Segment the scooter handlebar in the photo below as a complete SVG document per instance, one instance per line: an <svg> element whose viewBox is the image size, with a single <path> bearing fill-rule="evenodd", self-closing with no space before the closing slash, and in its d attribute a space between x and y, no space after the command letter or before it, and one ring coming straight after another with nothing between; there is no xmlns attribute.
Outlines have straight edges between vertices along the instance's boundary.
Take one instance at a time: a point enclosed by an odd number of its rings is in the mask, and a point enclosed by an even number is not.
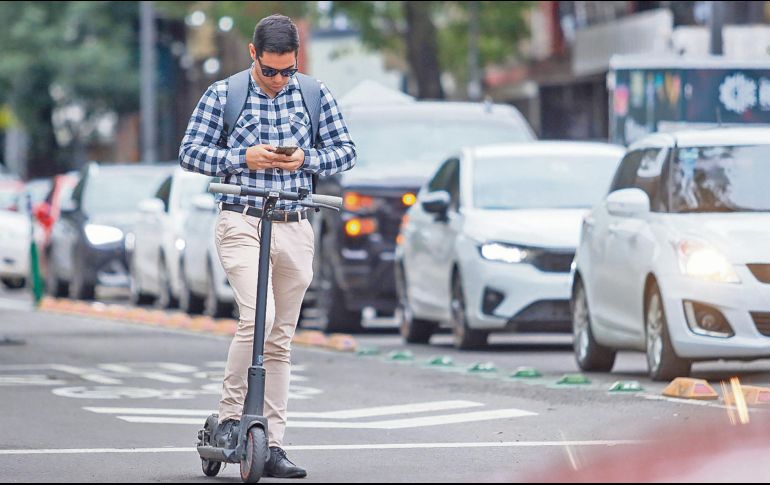
<svg viewBox="0 0 770 485"><path fill-rule="evenodd" d="M299 194L292 192L278 192L279 199L299 201L306 206L312 207L316 205L326 208L337 210L343 209L343 199L340 197L325 195L311 194L307 199L300 199ZM263 197L269 196L273 191L266 189L256 189L237 185L217 183L211 183L209 186L209 193L216 193L239 196L244 195Z"/></svg>

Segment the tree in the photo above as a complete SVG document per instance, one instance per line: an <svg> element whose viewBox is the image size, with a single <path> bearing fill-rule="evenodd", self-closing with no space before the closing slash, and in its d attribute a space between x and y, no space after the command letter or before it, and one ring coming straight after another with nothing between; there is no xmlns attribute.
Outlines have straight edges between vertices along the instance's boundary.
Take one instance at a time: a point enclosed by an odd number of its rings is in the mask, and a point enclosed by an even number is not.
<svg viewBox="0 0 770 485"><path fill-rule="evenodd" d="M29 158L29 175L47 175L71 167L75 149L95 136L97 120L109 113L121 114L138 110L138 66L137 27L138 7L136 2L19 2L1 1L0 6L0 43L3 47L3 61L0 65L0 102L7 103L30 137Z"/></svg>
<svg viewBox="0 0 770 485"><path fill-rule="evenodd" d="M406 1L390 2L368 1L334 1L331 13L344 15L361 31L364 42L372 48L391 52L406 58L417 85L417 95L421 98L444 98L440 80L442 71L450 72L461 83L468 82L468 45L469 1ZM534 2L494 1L479 1L479 23L481 35L479 41L480 66L484 66L494 62L499 62L516 55L518 42L529 34L524 15Z"/></svg>

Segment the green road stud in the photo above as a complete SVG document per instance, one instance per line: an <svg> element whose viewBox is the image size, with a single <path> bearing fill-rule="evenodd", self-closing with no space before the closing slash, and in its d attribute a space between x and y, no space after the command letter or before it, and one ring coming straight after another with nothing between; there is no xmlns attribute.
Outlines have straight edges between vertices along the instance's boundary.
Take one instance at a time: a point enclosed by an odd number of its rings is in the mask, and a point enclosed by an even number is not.
<svg viewBox="0 0 770 485"><path fill-rule="evenodd" d="M428 363L429 366L438 367L451 367L455 365L452 358L448 356L439 356L431 359Z"/></svg>
<svg viewBox="0 0 770 485"><path fill-rule="evenodd" d="M520 367L510 376L513 378L519 378L524 379L539 378L543 376L537 369L530 367Z"/></svg>
<svg viewBox="0 0 770 485"><path fill-rule="evenodd" d="M468 372L475 373L496 373L498 370L495 365L491 362L487 362L485 363L476 363L472 365L472 366L468 368Z"/></svg>
<svg viewBox="0 0 770 485"><path fill-rule="evenodd" d="M393 361L409 361L414 360L414 355L410 351L406 350L400 350L398 351L394 351L389 354L389 359Z"/></svg>
<svg viewBox="0 0 770 485"><path fill-rule="evenodd" d="M617 381L609 388L609 392L641 392L643 389L638 381Z"/></svg>
<svg viewBox="0 0 770 485"><path fill-rule="evenodd" d="M590 383L588 378L581 374L567 374L562 377L557 383L559 385L585 385Z"/></svg>

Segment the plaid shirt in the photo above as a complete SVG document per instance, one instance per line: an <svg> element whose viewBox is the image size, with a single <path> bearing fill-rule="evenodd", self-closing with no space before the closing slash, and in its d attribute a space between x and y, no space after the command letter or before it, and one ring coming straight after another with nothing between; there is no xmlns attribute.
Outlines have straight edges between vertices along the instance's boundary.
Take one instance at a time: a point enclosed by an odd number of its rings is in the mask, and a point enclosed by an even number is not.
<svg viewBox="0 0 770 485"><path fill-rule="evenodd" d="M263 92L251 75L249 93L243 110L228 139L227 148L218 146L224 122L223 115L227 92L227 80L219 81L210 86L195 108L181 144L179 156L180 165L186 170L222 179L223 183L296 192L301 188L312 188L312 174L327 176L350 169L355 165L356 150L335 100L325 85L321 83L321 115L317 148L312 147L310 118L304 107L298 81L293 77L273 100ZM298 171L292 172L279 169L250 171L246 163L246 148L260 144L301 147L305 152L305 162ZM261 207L262 198L216 194L216 200L220 202ZM302 207L295 202L281 200L277 207L283 210L297 210Z"/></svg>

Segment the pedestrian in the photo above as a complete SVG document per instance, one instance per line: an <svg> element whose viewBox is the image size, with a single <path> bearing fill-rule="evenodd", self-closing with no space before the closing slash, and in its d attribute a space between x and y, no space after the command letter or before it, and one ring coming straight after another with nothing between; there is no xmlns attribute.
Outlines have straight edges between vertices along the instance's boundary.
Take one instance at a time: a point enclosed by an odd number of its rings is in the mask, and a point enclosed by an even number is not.
<svg viewBox="0 0 770 485"><path fill-rule="evenodd" d="M180 148L180 164L186 170L218 177L225 183L295 192L312 187L315 176L327 176L351 169L356 162L356 150L334 98L326 86L319 81L321 105L315 140L310 111L304 101L298 78L299 37L296 25L287 16L273 15L258 22L249 50L252 61L247 97L243 109L228 136L223 117L228 94L228 80L217 81L209 87L194 110ZM307 472L289 460L282 448L286 424L291 364L291 342L298 322L302 301L313 276L314 235L307 211L295 202L281 201L275 210L265 335L264 367L266 371L265 412L268 422L269 458L264 476L283 478L304 478ZM214 231L219 258L234 292L240 315L237 331L230 346L219 410L219 426L213 439L216 446L232 449L237 439L236 429L242 414L247 386L247 372L251 364L255 322L261 206L261 198L217 194L220 210ZM277 147L299 146L290 156L276 153Z"/></svg>

